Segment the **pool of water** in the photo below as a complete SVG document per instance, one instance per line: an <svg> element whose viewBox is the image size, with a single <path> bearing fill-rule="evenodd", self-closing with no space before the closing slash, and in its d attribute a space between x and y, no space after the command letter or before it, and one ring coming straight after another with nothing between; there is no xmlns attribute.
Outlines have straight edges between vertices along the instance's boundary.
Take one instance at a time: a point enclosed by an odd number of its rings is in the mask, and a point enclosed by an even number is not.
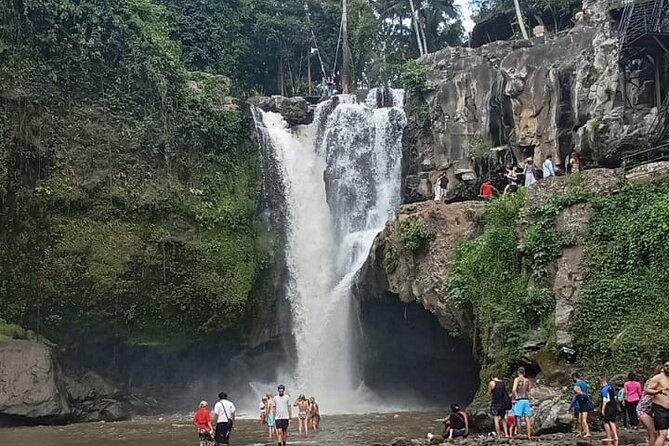
<svg viewBox="0 0 669 446"><path fill-rule="evenodd" d="M131 422L74 424L66 426L43 426L0 429L0 445L25 446L162 446L198 445L195 427L190 424L191 416L170 416L163 418L156 417L142 418ZM442 427L441 420L446 414L434 412L403 412L394 414L337 415L323 416L320 431L304 436L298 434L296 420L290 423L288 444L337 445L368 445L378 442L386 442L395 437L402 436L413 438L425 437L428 432L439 433ZM231 436L231 445L246 446L272 444L268 439L266 428L260 426L259 420L237 420Z"/></svg>

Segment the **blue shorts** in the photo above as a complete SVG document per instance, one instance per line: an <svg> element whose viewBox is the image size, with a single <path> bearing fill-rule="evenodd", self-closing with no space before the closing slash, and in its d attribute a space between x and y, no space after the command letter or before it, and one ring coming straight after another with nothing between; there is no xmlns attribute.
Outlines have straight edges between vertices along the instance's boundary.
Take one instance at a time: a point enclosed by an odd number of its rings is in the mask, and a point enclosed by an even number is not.
<svg viewBox="0 0 669 446"><path fill-rule="evenodd" d="M531 416L531 410L530 403L528 399L521 399L517 400L513 406L513 412L514 416L519 417L527 417Z"/></svg>
<svg viewBox="0 0 669 446"><path fill-rule="evenodd" d="M275 422L274 421L274 415L273 413L269 413L267 419L268 428L269 427L274 427Z"/></svg>

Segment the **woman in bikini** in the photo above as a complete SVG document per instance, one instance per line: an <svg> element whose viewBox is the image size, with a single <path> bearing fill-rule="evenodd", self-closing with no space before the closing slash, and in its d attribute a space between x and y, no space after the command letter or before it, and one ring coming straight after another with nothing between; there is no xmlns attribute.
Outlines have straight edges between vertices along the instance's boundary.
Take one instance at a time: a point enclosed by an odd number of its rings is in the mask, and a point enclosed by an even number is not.
<svg viewBox="0 0 669 446"><path fill-rule="evenodd" d="M268 432L268 437L271 441L277 434L274 417L274 400L270 392L266 396L267 401L266 408Z"/></svg>
<svg viewBox="0 0 669 446"><path fill-rule="evenodd" d="M293 405L298 407L298 419L299 433L304 435L308 435L308 428L307 417L309 409L309 403L306 398L304 394L301 394Z"/></svg>

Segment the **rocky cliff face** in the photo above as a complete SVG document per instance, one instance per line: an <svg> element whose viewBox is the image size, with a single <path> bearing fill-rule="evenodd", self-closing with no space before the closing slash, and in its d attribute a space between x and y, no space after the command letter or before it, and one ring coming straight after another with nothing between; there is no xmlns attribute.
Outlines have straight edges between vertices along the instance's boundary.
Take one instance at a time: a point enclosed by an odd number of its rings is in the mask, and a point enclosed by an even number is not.
<svg viewBox="0 0 669 446"><path fill-rule="evenodd" d="M554 432L566 429L571 421L563 391L568 388L574 342L575 324L574 313L579 305L582 284L588 275L588 261L585 246L592 229L593 206L603 206L599 200L618 194L625 185L664 182L669 178L669 163L659 162L639 167L628 172L623 183L621 174L609 169L591 169L580 174L541 181L528 190L515 222L517 261L525 267L521 275L528 289L545 288L550 311L543 321L516 335L523 337L511 353L501 347L510 339L500 337L500 332L505 316L505 302L491 302L498 310L493 311L492 325L488 329L474 324L486 310L473 305L458 305L449 297L448 280L454 265L456 248L462 241L477 239L482 233L481 223L487 218L481 202L443 203L431 201L403 205L395 217L377 237L366 263L360 271L357 282L359 299L398 299L403 302L417 302L434 315L441 325L451 336L463 336L472 340L484 373L488 370L486 364L507 367L523 363L535 380L537 387L534 416L538 432ZM562 233L570 236L547 262L544 275L536 275L528 268L537 264L535 255L545 255L549 248L533 252L530 247L537 237L537 230L556 238ZM413 219L420 221L433 235L423 249L411 250L407 248L403 234L403 223ZM485 427L487 416L486 402L472 408L480 427ZM540 304L536 301L527 302L531 311L539 311ZM550 219L538 222L540 212L551 215ZM511 319L520 322L524 317L519 314L510 314ZM493 280L498 278L481 276L480 281ZM498 361L500 355L507 355L502 363ZM483 383L488 377L481 375ZM514 280L511 274L507 280Z"/></svg>
<svg viewBox="0 0 669 446"><path fill-rule="evenodd" d="M489 175L474 158L487 158L490 153L501 164L532 157L535 163L541 163L547 154L552 154L557 165L561 166L566 156L573 151L580 152L585 162L616 163L620 144L633 146L639 136L645 134L656 113L655 102L648 73L639 73L642 80L640 88L629 87L627 95L632 106L624 104L620 90L617 63L617 38L608 18L608 2L584 2L587 20L567 32L532 39L528 42L500 41L477 48L449 48L424 56L421 60L427 69L426 93L408 98L410 122L406 140L410 160L407 169L405 201L418 201L432 196L431 185L439 171L447 170L451 183L452 195L471 197L472 191L463 191L455 187L460 182L474 181L475 176Z"/></svg>

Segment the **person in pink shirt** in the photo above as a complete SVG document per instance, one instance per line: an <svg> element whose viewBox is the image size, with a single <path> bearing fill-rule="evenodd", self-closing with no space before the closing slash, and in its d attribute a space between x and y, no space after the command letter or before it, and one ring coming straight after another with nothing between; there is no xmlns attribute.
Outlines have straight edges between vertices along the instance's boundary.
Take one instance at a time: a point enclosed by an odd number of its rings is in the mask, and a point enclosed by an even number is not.
<svg viewBox="0 0 669 446"><path fill-rule="evenodd" d="M639 424L639 419L636 408L643 393L641 384L637 381L634 373L629 373L628 380L624 383L625 405L628 415L629 422L633 429L637 429Z"/></svg>

